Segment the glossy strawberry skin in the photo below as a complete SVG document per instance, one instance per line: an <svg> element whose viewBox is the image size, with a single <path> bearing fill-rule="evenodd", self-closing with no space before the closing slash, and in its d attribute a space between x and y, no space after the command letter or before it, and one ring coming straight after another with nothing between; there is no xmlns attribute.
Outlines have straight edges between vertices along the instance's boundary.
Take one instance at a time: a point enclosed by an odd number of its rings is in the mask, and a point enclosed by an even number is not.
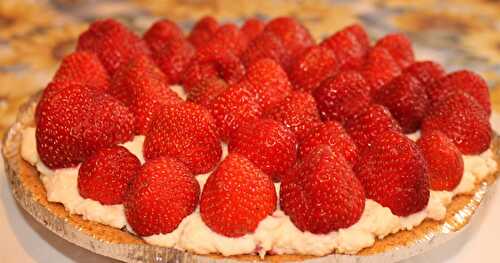
<svg viewBox="0 0 500 263"><path fill-rule="evenodd" d="M123 203L124 198L130 182L137 174L141 166L138 158L131 153L125 148L121 146L114 146L101 149L84 161L79 170L78 179L78 188L80 195L84 198L89 198L97 201L105 205L113 205Z"/></svg>
<svg viewBox="0 0 500 263"><path fill-rule="evenodd" d="M51 96L44 104L40 106L36 133L37 143L37 149L44 164L52 169L76 166L99 149L130 140L133 135L134 118L127 108L113 98L106 94L97 92L90 88L79 84L73 84Z"/></svg>
<svg viewBox="0 0 500 263"><path fill-rule="evenodd" d="M321 145L327 145L331 147L332 151L343 156L350 165L354 165L358 158L358 153L357 146L344 129L340 123L333 121L329 121L322 124L308 134L300 144L299 149L299 156L302 158L308 155Z"/></svg>
<svg viewBox="0 0 500 263"><path fill-rule="evenodd" d="M409 74L401 74L379 90L375 96L374 101L387 107L393 116L398 122L402 128L404 133L412 133L418 130L422 120L427 112L429 104L425 88L418 79Z"/></svg>
<svg viewBox="0 0 500 263"><path fill-rule="evenodd" d="M154 116L151 124L151 128L146 134L144 145L144 155L147 161L163 156L168 156L176 158L185 164L194 175L199 174L206 173L212 170L221 158L222 152L220 141L217 133L214 119L206 109L198 105L188 102L182 104L167 106L159 109Z"/></svg>
<svg viewBox="0 0 500 263"><path fill-rule="evenodd" d="M437 103L449 94L457 90L460 90L465 92L472 96L483 108L488 115L491 115L491 105L488 87L484 79L479 75L471 71L465 70L459 70L451 73L445 76L433 85L428 88L429 97L433 103Z"/></svg>
<svg viewBox="0 0 500 263"><path fill-rule="evenodd" d="M90 25L88 30L81 34L78 40L77 47L77 51L86 51L95 52L110 75L113 75L117 68L124 63L127 63L130 58L141 55L148 56L150 55L150 51L145 42L129 30L123 25L112 19L108 19L104 20L99 20L94 22Z"/></svg>
<svg viewBox="0 0 500 263"><path fill-rule="evenodd" d="M334 120L343 123L352 116L365 108L371 103L370 88L362 75L355 71L342 71L334 76L323 81L321 84L313 93L315 99L321 116L323 120Z"/></svg>
<svg viewBox="0 0 500 263"><path fill-rule="evenodd" d="M244 86L234 85L223 91L215 98L211 100L207 107L214 118L219 134L223 140L227 141L237 129L243 125L259 118L262 114L262 110L257 100L256 96L249 91Z"/></svg>
<svg viewBox="0 0 500 263"><path fill-rule="evenodd" d="M300 230L310 232L314 234L327 234L333 231L351 226L360 219L364 209L365 201L365 195L361 184L354 174L351 167L341 154L335 153L329 146L323 145L315 149L294 167L287 177L283 178L280 190L280 205L283 210Z"/></svg>
<svg viewBox="0 0 500 263"><path fill-rule="evenodd" d="M224 80L220 78L209 78L209 79L202 81L195 86L191 89L188 95L187 100L198 104L204 107L208 107L211 101L219 95L228 88L228 84Z"/></svg>
<svg viewBox="0 0 500 263"><path fill-rule="evenodd" d="M314 44L314 40L308 30L296 20L290 17L279 17L275 18L268 22L264 29L266 32L271 32L277 36L282 42L285 49L289 50L293 57L294 57L300 54L306 49Z"/></svg>
<svg viewBox="0 0 500 263"><path fill-rule="evenodd" d="M442 133L438 131L431 131L420 138L417 143L427 163L430 189L437 191L452 191L457 187L461 180L464 172L464 163L461 153L451 140Z"/></svg>
<svg viewBox="0 0 500 263"><path fill-rule="evenodd" d="M276 192L272 180L248 160L240 155L236 154L229 154L213 173L209 177L204 187L200 202L200 211L202 219L213 232L229 237L240 237L248 233L254 232L260 221L274 212L276 208L277 202Z"/></svg>
<svg viewBox="0 0 500 263"><path fill-rule="evenodd" d="M270 176L276 181L279 181L281 177L295 162L297 158L297 142L294 134L279 122L268 119L261 119L249 123L241 127L234 133L229 142L228 147L229 153L237 153L245 157L252 162L265 173Z"/></svg>
<svg viewBox="0 0 500 263"><path fill-rule="evenodd" d="M165 44L169 42L173 39L182 39L184 38L182 30L173 22L167 19L163 19L156 22L144 33L143 38L148 45L150 49L153 53L156 53L163 49Z"/></svg>
<svg viewBox="0 0 500 263"><path fill-rule="evenodd" d="M368 52L366 57L366 61L361 70L361 72L370 87L372 95L375 95L379 89L391 81L395 77L401 73L401 69L397 63L386 49L382 47L374 47Z"/></svg>
<svg viewBox="0 0 500 263"><path fill-rule="evenodd" d="M418 61L420 62L415 62L403 70L403 74L409 74L418 79L426 88L429 87L445 75L445 71L441 65L432 61Z"/></svg>
<svg viewBox="0 0 500 263"><path fill-rule="evenodd" d="M365 191L366 197L375 201L382 205L391 209L392 213L398 216L407 216L422 210L427 206L430 194L426 163L424 157L415 143L402 134L393 130L387 130L377 135L373 141L371 146L362 151L359 161L354 167L354 171L364 187Z"/></svg>
<svg viewBox="0 0 500 263"><path fill-rule="evenodd" d="M335 55L330 49L320 46L312 46L304 51L301 55L299 55L291 67L289 77L295 89L307 92L312 92L320 85L323 80L333 75L337 72L337 67L338 67Z"/></svg>
<svg viewBox="0 0 500 263"><path fill-rule="evenodd" d="M394 34L389 34L378 40L375 47L383 47L388 51L399 66L399 67L403 69L407 67L413 63L415 59L410 39L403 34L399 33L392 33Z"/></svg>
<svg viewBox="0 0 500 263"><path fill-rule="evenodd" d="M219 25L216 19L210 16L205 16L196 23L193 28L188 37L189 42L198 48L206 44L213 36L219 27Z"/></svg>
<svg viewBox="0 0 500 263"><path fill-rule="evenodd" d="M194 212L198 202L200 187L197 181L184 164L173 158L165 157L160 158L146 162L136 177L132 182L126 196L124 204L127 221L137 235L144 237L159 234L168 234L175 230L183 219Z"/></svg>
<svg viewBox="0 0 500 263"><path fill-rule="evenodd" d="M296 91L294 91L280 103L264 114L264 117L273 119L282 123L294 133L300 142L307 134L321 123L321 121L314 99L310 94Z"/></svg>
<svg viewBox="0 0 500 263"><path fill-rule="evenodd" d="M109 77L107 72L101 63L98 57L93 53L85 51L76 51L63 58L62 62L54 76L52 82L70 82L81 83L94 88L97 90L104 91L108 89L109 85Z"/></svg>
<svg viewBox="0 0 500 263"><path fill-rule="evenodd" d="M290 67L292 59L290 51L285 48L283 44L277 36L271 32L264 31L253 39L249 44L247 48L243 53L241 57L243 64L247 67L252 64L261 59L268 58L273 60L280 64L280 65L285 71Z"/></svg>
<svg viewBox="0 0 500 263"><path fill-rule="evenodd" d="M195 49L189 42L184 39L172 39L162 44L163 46L153 57L155 62L162 71L166 76L169 84L179 84L182 77L182 74L188 66L195 54Z"/></svg>
<svg viewBox="0 0 500 263"><path fill-rule="evenodd" d="M367 52L369 48L369 43L366 38L362 35L361 31L354 25L345 28L337 32L324 40L320 45L328 48L333 51L337 60L339 68L349 68L353 65L358 63L358 62Z"/></svg>
<svg viewBox="0 0 500 263"><path fill-rule="evenodd" d="M487 113L484 110L474 98L463 91L457 90L441 100L438 104L432 106L428 114L424 119L422 123L422 132L427 133L436 130L440 131L453 141L460 151L464 154L478 154L483 152L489 148L492 134L491 127Z"/></svg>

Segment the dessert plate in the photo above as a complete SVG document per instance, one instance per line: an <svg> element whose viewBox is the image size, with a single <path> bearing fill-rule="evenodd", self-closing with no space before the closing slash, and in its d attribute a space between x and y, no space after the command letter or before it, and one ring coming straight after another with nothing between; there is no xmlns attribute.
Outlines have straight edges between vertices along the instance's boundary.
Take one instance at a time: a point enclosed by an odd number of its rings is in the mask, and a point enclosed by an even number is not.
<svg viewBox="0 0 500 263"><path fill-rule="evenodd" d="M214 255L203 256L168 248L154 246L146 244L138 238L124 231L88 221L77 215L70 215L61 204L47 202L46 194L35 169L21 159L20 155L21 133L23 127L29 126L33 120L33 113L40 94L36 94L20 110L16 123L9 130L5 138L3 151L7 176L11 185L12 193L19 204L40 223L56 234L70 242L98 254L123 261L130 262L229 262L258 260L258 256L245 256L225 257ZM410 231L402 231L387 237L382 241L377 241L374 246L363 250L356 255L333 254L322 257L284 255L266 256L264 260L278 262L303 260L309 262L355 262L359 263L378 262L396 262L423 253L448 241L460 235L473 221L488 197L499 173L489 175L489 176L477 186L471 195L462 195L455 197L447 212L446 219L440 222L427 220ZM500 140L496 134L491 147L498 162Z"/></svg>

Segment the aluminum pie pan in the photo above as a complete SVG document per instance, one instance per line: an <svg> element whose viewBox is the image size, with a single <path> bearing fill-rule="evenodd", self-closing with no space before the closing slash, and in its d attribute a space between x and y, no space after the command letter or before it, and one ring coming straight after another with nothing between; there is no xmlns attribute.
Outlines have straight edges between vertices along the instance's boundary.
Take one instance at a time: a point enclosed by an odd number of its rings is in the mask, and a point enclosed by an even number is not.
<svg viewBox="0 0 500 263"><path fill-rule="evenodd" d="M79 216L68 214L60 204L51 203L47 205L46 198L36 193L39 189L31 187L24 179L24 173L29 165L20 158L21 131L24 127L33 125L33 113L40 94L36 94L21 108L16 123L12 125L5 137L3 145L3 151L6 173L14 197L21 207L48 229L70 242L95 253L126 262L198 262L203 263L253 261L262 260L256 256L247 256L225 257L214 255L199 255L171 248L167 248L149 245L130 237L132 241L110 240L108 231L103 233L102 229L122 235L129 235L122 231L84 220ZM264 261L291 261L359 263L378 262L395 262L418 255L447 242L463 233L470 223L482 209L492 191L498 175L498 171L477 185L471 196L467 197L463 203L463 207L451 213L444 221L431 223L434 227L426 230L417 237L393 246L380 252L374 252L362 253L355 255L332 254L322 257L298 256L265 256ZM495 157L499 156L500 141L495 134L492 147ZM37 180L41 186L38 176L28 177L30 181ZM52 207L59 206L59 213L55 213ZM90 230L84 225L90 224L96 227ZM411 235L413 231L406 231Z"/></svg>

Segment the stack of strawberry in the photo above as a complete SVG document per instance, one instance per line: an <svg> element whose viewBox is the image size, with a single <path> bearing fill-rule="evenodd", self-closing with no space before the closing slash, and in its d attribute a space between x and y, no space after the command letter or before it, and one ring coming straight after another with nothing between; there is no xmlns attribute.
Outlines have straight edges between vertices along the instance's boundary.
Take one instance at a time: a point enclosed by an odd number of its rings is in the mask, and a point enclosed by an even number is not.
<svg viewBox="0 0 500 263"><path fill-rule="evenodd" d="M78 185L81 196L107 204L124 204L128 221L138 235L143 236L170 232L199 205L202 219L213 231L229 237L238 237L254 231L261 220L276 211L278 200L273 182L281 182L279 199L280 207L300 230L323 234L357 223L363 212L366 198L373 199L399 216L406 216L424 209L428 202L430 190L453 190L461 180L464 168L461 154L478 154L488 149L492 135L488 118L491 112L487 85L481 76L466 70L446 74L439 64L429 61L415 61L410 41L402 34L388 34L372 46L364 28L352 24L317 44L306 28L290 17L275 18L267 23L254 19L247 20L241 28L233 24L221 25L212 17L205 17L198 22L186 38L176 24L166 20L156 22L141 38L114 20L95 21L79 38L76 51L64 58L53 80L45 90L37 108L37 147L43 163L52 169L75 166L83 162L79 171ZM142 166L137 158L118 144L132 139L134 135L145 135L144 154L146 161ZM212 172L200 196L200 187L194 175ZM187 102L168 87L180 83L187 95ZM415 143L403 134L421 129L422 137ZM229 155L222 160L221 142L227 142Z"/></svg>

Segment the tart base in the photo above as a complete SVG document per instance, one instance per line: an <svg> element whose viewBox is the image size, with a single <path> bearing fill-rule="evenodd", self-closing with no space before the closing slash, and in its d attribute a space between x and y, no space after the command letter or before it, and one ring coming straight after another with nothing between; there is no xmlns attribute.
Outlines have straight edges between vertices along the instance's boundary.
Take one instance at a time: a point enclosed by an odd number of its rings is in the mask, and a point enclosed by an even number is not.
<svg viewBox="0 0 500 263"><path fill-rule="evenodd" d="M21 108L16 122L9 130L6 136L3 149L6 171L14 196L20 205L38 221L53 232L70 242L102 255L125 261L158 262L209 262L262 260L256 255L245 255L226 257L219 255L199 255L170 248L166 248L149 245L137 237L125 231L86 220L79 215L72 215L67 212L62 204L49 202L46 197L46 192L36 169L22 159L20 154L21 136L22 129L29 126L34 126L34 111L39 98L39 94L32 97L30 101ZM299 255L270 255L265 257L265 261L280 262L312 259L331 262L395 262L422 253L453 238L462 232L484 202L490 188L494 185L499 174L498 170L488 176L481 182L476 184L475 189L469 194L461 194L454 197L452 202L448 207L445 219L441 221L427 219L419 225L409 231L401 231L376 241L373 246L363 249L355 255L332 254L322 257ZM496 161L500 164L500 139L495 134L491 147Z"/></svg>

